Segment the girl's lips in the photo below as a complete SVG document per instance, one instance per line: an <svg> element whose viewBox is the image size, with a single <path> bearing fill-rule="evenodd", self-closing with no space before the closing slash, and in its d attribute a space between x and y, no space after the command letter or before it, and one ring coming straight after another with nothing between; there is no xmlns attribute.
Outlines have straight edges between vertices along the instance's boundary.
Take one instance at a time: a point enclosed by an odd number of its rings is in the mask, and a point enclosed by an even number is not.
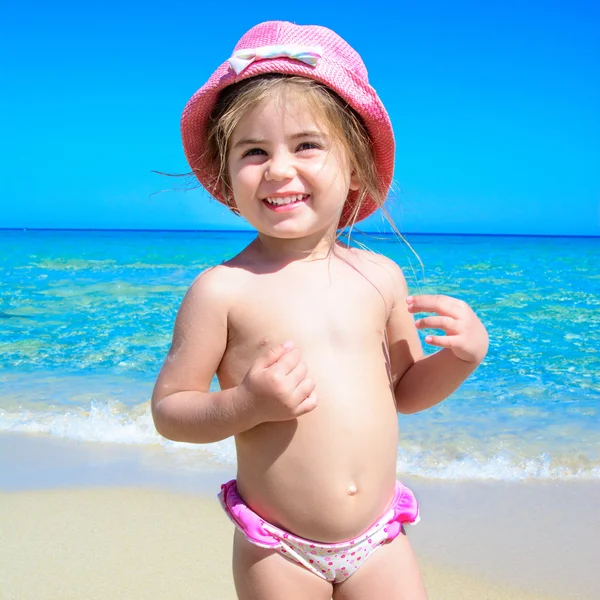
<svg viewBox="0 0 600 600"><path fill-rule="evenodd" d="M266 199L262 201L263 205L264 205L270 210L274 212L287 212L292 211L296 209L305 204L310 197L310 195L306 195L303 199L283 205L275 205L270 203L266 201Z"/></svg>

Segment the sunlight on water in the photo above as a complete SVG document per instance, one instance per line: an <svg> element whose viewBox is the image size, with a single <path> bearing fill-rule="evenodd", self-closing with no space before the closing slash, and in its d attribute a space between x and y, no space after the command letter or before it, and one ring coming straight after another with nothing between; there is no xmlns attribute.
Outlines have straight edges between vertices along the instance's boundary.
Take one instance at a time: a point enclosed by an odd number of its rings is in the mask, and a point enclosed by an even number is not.
<svg viewBox="0 0 600 600"><path fill-rule="evenodd" d="M405 270L411 293L442 293L459 297L472 304L490 331L491 346L486 361L448 402L416 415L401 417L400 471L440 478L600 477L600 239L437 236L413 236L409 239L425 266L424 272L404 245L392 239L361 238L370 248L394 258ZM184 293L200 271L237 253L251 238L249 234L220 233L18 232L0 231L0 386L0 431L39 432L62 437L103 442L165 444L153 429L148 406L152 385L169 346L174 318ZM231 440L204 447L200 453L224 462L235 460Z"/></svg>

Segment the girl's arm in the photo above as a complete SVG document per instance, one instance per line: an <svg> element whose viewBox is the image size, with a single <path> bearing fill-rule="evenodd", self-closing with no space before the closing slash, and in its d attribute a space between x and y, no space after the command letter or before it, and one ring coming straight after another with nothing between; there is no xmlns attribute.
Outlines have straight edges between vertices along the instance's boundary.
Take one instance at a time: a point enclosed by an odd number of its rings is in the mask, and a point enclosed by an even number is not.
<svg viewBox="0 0 600 600"><path fill-rule="evenodd" d="M388 344L390 356L390 367L397 409L400 413L414 413L430 407L442 401L452 394L476 368L484 358L488 347L487 333L482 323L466 303L451 297L426 295L408 297L406 282L399 268L393 270L395 290L395 303L391 311L387 326ZM427 336L425 341L429 344L441 347L441 351L424 357L417 330L423 328L434 328L444 330L445 336ZM433 312L438 314L413 321L412 313Z"/></svg>
<svg viewBox="0 0 600 600"><path fill-rule="evenodd" d="M398 411L404 414L414 413L431 407L444 400L454 392L471 373L475 370L479 363L468 363L456 357L450 349L444 349L417 361L407 370L395 387L395 397Z"/></svg>
<svg viewBox="0 0 600 600"><path fill-rule="evenodd" d="M175 323L172 345L156 381L152 397L152 414L157 431L166 438L177 441L201 443L214 442L251 428L257 424L255 414L250 403L238 387L216 392L209 392L211 382L224 354L227 342L228 287L223 276L222 267L216 267L201 274L191 286L181 304Z"/></svg>
<svg viewBox="0 0 600 600"><path fill-rule="evenodd" d="M156 382L152 398L152 413L157 431L165 437L177 441L197 443L215 442L250 429L263 422L295 419L314 409L317 404L314 381L309 377L300 351L290 341L268 348L256 357L240 385L223 391L209 392L211 381L220 364L226 349L228 304L235 295L220 266L202 274L193 284L183 300L176 319L172 345Z"/></svg>
<svg viewBox="0 0 600 600"><path fill-rule="evenodd" d="M425 341L429 344L442 348L442 350L417 361L404 374L395 388L395 394L398 406L402 406L402 412L416 412L434 405L445 399L458 388L463 381L475 370L485 357L488 347L488 334L480 320L466 303L455 298L441 295L421 295L406 298L407 309L410 313L433 312L437 314L419 319L414 324L419 329L432 328L444 331L445 335L441 336L427 335ZM398 403L399 397L403 402Z"/></svg>

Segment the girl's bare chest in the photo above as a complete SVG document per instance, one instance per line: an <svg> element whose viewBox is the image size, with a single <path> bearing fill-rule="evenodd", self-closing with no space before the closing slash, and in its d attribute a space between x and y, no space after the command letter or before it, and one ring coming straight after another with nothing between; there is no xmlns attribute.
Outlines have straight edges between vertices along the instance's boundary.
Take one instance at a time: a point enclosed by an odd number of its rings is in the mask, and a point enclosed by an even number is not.
<svg viewBox="0 0 600 600"><path fill-rule="evenodd" d="M242 296L230 309L228 323L230 337L237 338L252 346L292 339L319 340L337 345L358 340L374 334L380 336L383 332L389 311L385 299L379 291L371 285L353 286L336 285L324 286L309 286L300 281L287 281L277 285L257 285Z"/></svg>

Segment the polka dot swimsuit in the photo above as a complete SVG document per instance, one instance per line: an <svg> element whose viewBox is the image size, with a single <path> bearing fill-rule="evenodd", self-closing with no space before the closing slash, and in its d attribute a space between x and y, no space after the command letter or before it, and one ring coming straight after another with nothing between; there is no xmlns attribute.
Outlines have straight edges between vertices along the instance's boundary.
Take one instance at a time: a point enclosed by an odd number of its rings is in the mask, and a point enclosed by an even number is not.
<svg viewBox="0 0 600 600"><path fill-rule="evenodd" d="M266 522L243 503L237 491L235 479L222 486L219 498L224 509L237 528L241 530L249 541L258 546L276 550L289 560L302 566L322 578L334 583L340 583L351 575L383 544L394 539L399 534L404 523L416 523L419 519L417 502L411 491L397 481L395 497L390 506L378 521L364 533L352 540L338 543L319 543L301 538Z"/></svg>

